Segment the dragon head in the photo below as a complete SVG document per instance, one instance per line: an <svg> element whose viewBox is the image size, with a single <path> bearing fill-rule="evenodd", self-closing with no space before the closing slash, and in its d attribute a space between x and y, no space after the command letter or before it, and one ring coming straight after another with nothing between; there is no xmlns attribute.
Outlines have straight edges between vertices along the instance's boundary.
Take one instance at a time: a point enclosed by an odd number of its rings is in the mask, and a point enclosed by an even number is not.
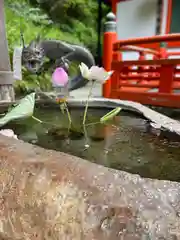
<svg viewBox="0 0 180 240"><path fill-rule="evenodd" d="M40 39L40 36L38 36L35 40L31 41L31 42L28 46L24 46L23 48L22 55L22 63L27 70L34 74L35 74L39 73L44 63L45 59L44 49L42 47Z"/></svg>

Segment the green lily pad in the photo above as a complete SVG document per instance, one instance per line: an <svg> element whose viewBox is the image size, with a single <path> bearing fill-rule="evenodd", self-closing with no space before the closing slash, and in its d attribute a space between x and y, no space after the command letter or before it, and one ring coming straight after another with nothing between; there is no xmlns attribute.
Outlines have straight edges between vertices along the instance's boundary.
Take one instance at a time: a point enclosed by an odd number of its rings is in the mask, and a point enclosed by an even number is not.
<svg viewBox="0 0 180 240"><path fill-rule="evenodd" d="M32 93L28 95L20 100L19 104L11 109L6 115L1 118L0 119L0 127L1 127L5 125L9 122L14 120L27 118L32 116L34 111L35 101L35 93Z"/></svg>

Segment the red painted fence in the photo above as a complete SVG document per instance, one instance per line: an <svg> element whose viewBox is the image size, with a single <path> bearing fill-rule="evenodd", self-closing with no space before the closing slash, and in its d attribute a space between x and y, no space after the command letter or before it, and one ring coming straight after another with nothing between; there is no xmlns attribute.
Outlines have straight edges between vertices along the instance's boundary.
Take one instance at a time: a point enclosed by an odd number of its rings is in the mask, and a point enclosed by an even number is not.
<svg viewBox="0 0 180 240"><path fill-rule="evenodd" d="M180 52L167 52L165 48L159 47L155 49L149 48L145 48L145 43L149 47L153 42L158 44L162 43L176 41L180 41L180 34L172 34L170 35L156 36L149 38L130 39L121 41L111 42L112 46L111 69L115 71L108 83L104 87L104 92L103 90L104 97L136 101L145 104L168 107L176 107L180 108L180 59L167 59L171 56L180 56ZM139 60L125 61L122 60L122 51L131 51L139 53ZM153 60L147 60L146 58L147 53L153 55Z"/></svg>

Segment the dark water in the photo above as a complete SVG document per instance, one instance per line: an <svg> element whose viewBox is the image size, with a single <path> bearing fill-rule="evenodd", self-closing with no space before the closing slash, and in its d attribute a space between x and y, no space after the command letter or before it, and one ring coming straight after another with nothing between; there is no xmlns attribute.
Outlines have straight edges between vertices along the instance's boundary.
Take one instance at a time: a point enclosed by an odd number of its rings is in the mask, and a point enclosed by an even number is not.
<svg viewBox="0 0 180 240"><path fill-rule="evenodd" d="M88 126L86 129L87 136L83 136L83 132L81 126L83 111L79 109L80 110L72 110L71 112L74 124L78 133L69 135L71 139L65 137L68 126L68 121L66 115L63 116L58 110L36 110L35 116L50 124L40 124L33 120L28 120L14 123L11 126L19 137L19 138L37 145L47 148L65 152L81 157L105 166L126 171L132 173L140 174L141 176L153 178L180 181L180 142L174 142L158 136L158 132L155 131L147 132L147 121L138 116L135 116L131 114L123 112L112 121L105 125L100 125L100 124ZM95 122L108 111L96 109L97 110L90 110L88 116L88 121ZM55 125L53 128L51 123Z"/></svg>

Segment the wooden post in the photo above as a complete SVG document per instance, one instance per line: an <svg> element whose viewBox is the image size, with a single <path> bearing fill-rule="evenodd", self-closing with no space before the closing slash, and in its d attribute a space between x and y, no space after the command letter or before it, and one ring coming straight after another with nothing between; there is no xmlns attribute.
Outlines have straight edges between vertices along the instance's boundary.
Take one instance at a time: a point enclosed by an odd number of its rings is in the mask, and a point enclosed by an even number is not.
<svg viewBox="0 0 180 240"><path fill-rule="evenodd" d="M113 53L113 45L116 41L117 40L116 23L116 17L113 13L109 13L106 17L106 21L107 20L105 23L104 30L103 49L103 66L106 71L110 71L112 70L111 68ZM108 98L110 97L111 93L111 78L107 80L105 84L103 84L103 97Z"/></svg>
<svg viewBox="0 0 180 240"><path fill-rule="evenodd" d="M170 65L161 65L160 74L159 92L160 93L172 93L173 89L173 85L174 75L175 66L172 64L168 64Z"/></svg>
<svg viewBox="0 0 180 240"><path fill-rule="evenodd" d="M14 101L15 96L14 92L13 83L13 74L11 70L10 61L8 53L8 47L6 35L5 23L4 4L4 0L0 0L0 102L2 101L11 102L9 101Z"/></svg>

